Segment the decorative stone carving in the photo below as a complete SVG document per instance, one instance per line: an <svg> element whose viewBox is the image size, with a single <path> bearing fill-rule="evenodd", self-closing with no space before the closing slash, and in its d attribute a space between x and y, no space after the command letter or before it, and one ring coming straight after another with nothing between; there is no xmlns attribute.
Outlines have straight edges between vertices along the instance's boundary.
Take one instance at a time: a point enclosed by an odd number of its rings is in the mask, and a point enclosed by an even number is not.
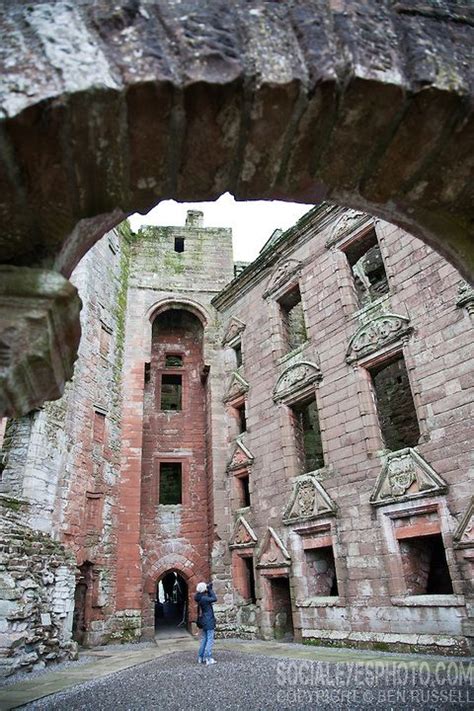
<svg viewBox="0 0 474 711"><path fill-rule="evenodd" d="M257 537L251 527L242 515L240 516L235 525L231 542L229 546L231 549L252 547L256 545L257 541Z"/></svg>
<svg viewBox="0 0 474 711"><path fill-rule="evenodd" d="M307 361L301 361L294 363L284 370L278 379L273 392L273 400L285 402L292 399L297 395L302 394L308 389L312 387L314 383L320 380L322 376L319 366L317 364Z"/></svg>
<svg viewBox="0 0 474 711"><path fill-rule="evenodd" d="M326 247L331 247L341 239L352 232L371 218L365 213L349 209L336 222L330 236L326 242Z"/></svg>
<svg viewBox="0 0 474 711"><path fill-rule="evenodd" d="M224 400L224 402L228 402L237 398L243 395L248 391L249 387L248 383L238 372L234 372L231 377Z"/></svg>
<svg viewBox="0 0 474 711"><path fill-rule="evenodd" d="M62 395L65 382L71 378L80 338L80 327L79 316L81 304L76 288L57 272L19 267L1 266L0 271L0 416L20 416L42 405L44 401L58 399Z"/></svg>
<svg viewBox="0 0 474 711"><path fill-rule="evenodd" d="M458 294L459 298L456 304L458 308L465 308L468 313L470 317L474 318L474 289L466 282L462 281L459 285L458 290Z"/></svg>
<svg viewBox="0 0 474 711"><path fill-rule="evenodd" d="M375 506L444 493L447 491L447 485L428 463L412 448L407 448L388 454L385 463L370 497L370 503Z"/></svg>
<svg viewBox="0 0 474 711"><path fill-rule="evenodd" d="M283 514L283 522L287 525L297 522L315 519L323 516L336 515L336 505L316 478L311 475L306 475L298 478L294 485L293 491L288 505Z"/></svg>
<svg viewBox="0 0 474 711"><path fill-rule="evenodd" d="M457 548L469 548L474 547L474 497L472 497L471 501L456 530L453 537L454 539L454 546Z"/></svg>
<svg viewBox="0 0 474 711"><path fill-rule="evenodd" d="M288 567L291 563L291 558L289 553L276 532L273 528L269 527L262 542L257 559L257 568L269 568Z"/></svg>
<svg viewBox="0 0 474 711"><path fill-rule="evenodd" d="M233 471L250 467L254 460L254 458L250 451L247 449L241 440L237 440L230 460L227 467L227 471Z"/></svg>
<svg viewBox="0 0 474 711"><path fill-rule="evenodd" d="M367 323L362 324L350 340L346 355L346 362L350 363L377 351L384 346L398 340L404 336L408 335L412 330L407 317L390 313L386 313L372 319Z"/></svg>
<svg viewBox="0 0 474 711"><path fill-rule="evenodd" d="M289 282L292 277L299 273L302 263L294 259L288 259L278 264L273 273L269 281L263 296L267 297L274 293L288 282Z"/></svg>
<svg viewBox="0 0 474 711"><path fill-rule="evenodd" d="M240 339L242 332L246 329L246 324L236 317L232 317L229 322L226 329L222 342L223 346L227 345L230 346L234 345Z"/></svg>

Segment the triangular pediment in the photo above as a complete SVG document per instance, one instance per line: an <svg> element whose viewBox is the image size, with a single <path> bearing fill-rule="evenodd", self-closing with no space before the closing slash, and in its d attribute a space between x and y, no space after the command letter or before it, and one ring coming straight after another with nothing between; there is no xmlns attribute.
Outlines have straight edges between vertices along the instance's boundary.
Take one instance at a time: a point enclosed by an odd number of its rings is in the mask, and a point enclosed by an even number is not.
<svg viewBox="0 0 474 711"><path fill-rule="evenodd" d="M248 383L238 372L234 372L231 377L225 396L224 401L229 401L237 398L243 395L248 391L249 387Z"/></svg>
<svg viewBox="0 0 474 711"><path fill-rule="evenodd" d="M302 265L298 260L292 259L288 259L278 264L274 270L269 280L263 296L266 297L276 292L287 284L300 270Z"/></svg>
<svg viewBox="0 0 474 711"><path fill-rule="evenodd" d="M428 463L412 448L407 448L388 455L370 498L371 504L378 506L386 504L440 494L446 492L447 485Z"/></svg>
<svg viewBox="0 0 474 711"><path fill-rule="evenodd" d="M350 363L371 354L375 352L384 346L394 342L411 332L410 323L408 317L390 313L387 313L376 316L366 323L362 324L350 340L346 355L346 362Z"/></svg>
<svg viewBox="0 0 474 711"><path fill-rule="evenodd" d="M246 329L246 324L236 317L232 317L229 321L222 340L222 345L231 345L238 341L242 333Z"/></svg>
<svg viewBox="0 0 474 711"><path fill-rule="evenodd" d="M230 460L227 467L228 471L246 468L251 466L254 460L254 458L250 451L245 446L241 440L237 440Z"/></svg>
<svg viewBox="0 0 474 711"><path fill-rule="evenodd" d="M287 525L298 522L315 519L324 516L335 515L336 511L336 505L327 493L322 485L311 474L298 478L294 485L293 491L288 505L283 515L283 522Z"/></svg>
<svg viewBox="0 0 474 711"><path fill-rule="evenodd" d="M353 232L367 222L370 218L367 214L356 210L348 209L335 223L330 236L325 245L329 247L335 244Z"/></svg>
<svg viewBox="0 0 474 711"><path fill-rule="evenodd" d="M262 568L268 568L289 566L291 562L290 554L273 528L269 527L262 542L259 552L257 567Z"/></svg>
<svg viewBox="0 0 474 711"><path fill-rule="evenodd" d="M273 392L273 399L276 401L281 401L285 402L292 399L293 397L303 395L306 390L311 388L315 382L319 381L322 376L320 368L317 364L307 361L299 361L291 365L285 369L278 379Z"/></svg>
<svg viewBox="0 0 474 711"><path fill-rule="evenodd" d="M257 537L249 524L243 516L240 516L236 522L231 541L229 545L230 548L246 548L257 545Z"/></svg>
<svg viewBox="0 0 474 711"><path fill-rule="evenodd" d="M474 547L474 497L472 497L471 501L456 530L454 534L454 544L456 548L467 548Z"/></svg>

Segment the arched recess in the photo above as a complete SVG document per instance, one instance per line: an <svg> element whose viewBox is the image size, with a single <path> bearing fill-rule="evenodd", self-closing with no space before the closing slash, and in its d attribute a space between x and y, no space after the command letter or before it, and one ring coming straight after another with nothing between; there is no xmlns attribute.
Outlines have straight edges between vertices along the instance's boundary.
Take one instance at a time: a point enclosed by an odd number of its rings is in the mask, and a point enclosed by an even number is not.
<svg viewBox="0 0 474 711"><path fill-rule="evenodd" d="M147 311L144 322L151 325L146 328L146 332L143 340L145 360L150 360L151 355L152 337L152 325L156 318L167 311L180 310L187 311L196 317L204 330L209 321L209 315L203 306L191 299L184 297L178 299L171 297L165 297L155 302Z"/></svg>
<svg viewBox="0 0 474 711"><path fill-rule="evenodd" d="M437 249L468 278L474 278L472 203L473 87L474 9L444 0L433 6L418 0L409 3L375 0L310 4L289 2L226 3L117 1L113 5L87 0L78 4L11 0L0 16L3 43L0 70L4 87L0 108L0 215L0 261L16 269L15 300L3 292L20 347L14 351L9 373L27 356L30 336L23 305L32 297L30 267L50 268L67 277L80 258L104 232L133 211L145 212L162 199L211 200L228 190L239 199L279 199L313 203L325 200L365 211L397 224ZM41 354L41 360L54 360L56 343L77 341L77 299L72 292L66 298L76 307L53 316L52 353ZM50 372L37 384L35 405L59 391L70 372L73 355L67 354L64 372ZM18 389L32 363L11 379L10 389ZM16 410L26 412L33 404L27 393Z"/></svg>

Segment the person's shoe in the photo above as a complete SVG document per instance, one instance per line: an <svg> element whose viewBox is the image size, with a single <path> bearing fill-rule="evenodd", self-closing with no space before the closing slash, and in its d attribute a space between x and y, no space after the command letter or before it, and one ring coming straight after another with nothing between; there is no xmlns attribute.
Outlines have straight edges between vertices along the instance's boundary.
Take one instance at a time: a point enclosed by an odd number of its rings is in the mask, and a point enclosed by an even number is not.
<svg viewBox="0 0 474 711"><path fill-rule="evenodd" d="M202 657L198 657L198 661L197 659L198 664L202 664L204 663L204 659Z"/></svg>
<svg viewBox="0 0 474 711"><path fill-rule="evenodd" d="M217 663L216 660L211 657L211 658L205 660L205 664L208 665L212 665Z"/></svg>

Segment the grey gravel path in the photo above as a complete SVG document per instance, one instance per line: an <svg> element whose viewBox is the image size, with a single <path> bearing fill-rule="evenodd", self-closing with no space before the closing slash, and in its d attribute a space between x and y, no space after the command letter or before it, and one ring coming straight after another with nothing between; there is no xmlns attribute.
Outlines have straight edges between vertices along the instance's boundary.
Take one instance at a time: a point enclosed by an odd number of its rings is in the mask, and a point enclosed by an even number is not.
<svg viewBox="0 0 474 711"><path fill-rule="evenodd" d="M241 711L286 711L378 709L408 711L412 709L474 709L474 671L453 662L449 669L449 660L444 661L437 674L427 668L418 670L390 665L376 669L356 664L316 662L268 657L223 650L218 653L218 665L207 667L197 666L194 652L177 652L131 669L89 682L22 707L29 710L44 711L142 711L150 709L162 711Z"/></svg>

